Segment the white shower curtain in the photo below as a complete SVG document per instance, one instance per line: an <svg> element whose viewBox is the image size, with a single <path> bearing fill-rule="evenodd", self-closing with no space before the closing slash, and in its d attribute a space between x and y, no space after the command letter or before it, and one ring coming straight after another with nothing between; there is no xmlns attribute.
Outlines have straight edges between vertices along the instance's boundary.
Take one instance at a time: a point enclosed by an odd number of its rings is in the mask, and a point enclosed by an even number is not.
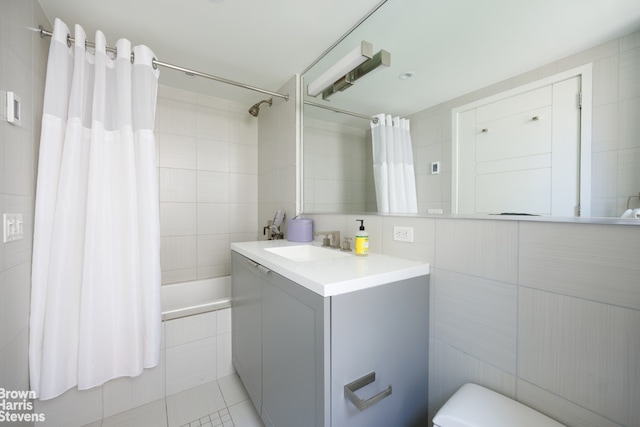
<svg viewBox="0 0 640 427"><path fill-rule="evenodd" d="M95 34L95 49L85 49L86 35L81 27L75 26L75 46L67 46L68 27L56 19L51 42L46 81L38 170L34 231L29 357L31 387L42 400L53 398L73 387L88 389L120 376L138 376L143 370L158 365L161 321L160 310L159 213L154 128L158 73L152 66L153 52L144 46L131 47L129 40L118 40L116 58L106 52L106 39L100 31Z"/></svg>
<svg viewBox="0 0 640 427"><path fill-rule="evenodd" d="M417 199L409 120L384 114L376 114L377 123L371 122L372 136L373 166L378 212L383 213L417 213Z"/></svg>

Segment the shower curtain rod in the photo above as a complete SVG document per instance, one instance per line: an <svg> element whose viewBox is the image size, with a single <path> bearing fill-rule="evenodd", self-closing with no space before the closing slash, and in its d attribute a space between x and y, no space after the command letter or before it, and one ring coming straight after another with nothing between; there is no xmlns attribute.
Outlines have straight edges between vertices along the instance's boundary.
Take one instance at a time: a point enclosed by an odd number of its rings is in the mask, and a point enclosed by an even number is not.
<svg viewBox="0 0 640 427"><path fill-rule="evenodd" d="M368 120L373 121L374 125L378 123L378 119L379 118L360 114L328 106L310 101L304 100L304 104L324 109L339 113L348 115Z"/></svg>
<svg viewBox="0 0 640 427"><path fill-rule="evenodd" d="M282 94L264 89L234 81L220 77L183 67L160 61L154 58L151 64L156 68L159 66L179 71L191 76L197 76L246 89L281 98L288 102L289 94ZM41 38L47 37L51 38L53 34L51 31L46 30L41 26L39 26L39 30ZM75 43L75 39L69 35L67 35L67 43L70 47L71 43ZM95 43L89 41L85 41L85 47L95 47ZM106 49L108 52L115 53L117 49L108 47Z"/></svg>

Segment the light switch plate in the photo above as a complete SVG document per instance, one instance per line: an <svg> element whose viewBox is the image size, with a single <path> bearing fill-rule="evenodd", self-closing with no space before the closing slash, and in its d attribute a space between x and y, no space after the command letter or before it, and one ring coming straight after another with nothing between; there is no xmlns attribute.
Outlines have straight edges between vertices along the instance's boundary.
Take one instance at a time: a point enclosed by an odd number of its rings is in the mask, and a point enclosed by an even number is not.
<svg viewBox="0 0 640 427"><path fill-rule="evenodd" d="M3 214L3 242L8 242L23 239L23 214Z"/></svg>

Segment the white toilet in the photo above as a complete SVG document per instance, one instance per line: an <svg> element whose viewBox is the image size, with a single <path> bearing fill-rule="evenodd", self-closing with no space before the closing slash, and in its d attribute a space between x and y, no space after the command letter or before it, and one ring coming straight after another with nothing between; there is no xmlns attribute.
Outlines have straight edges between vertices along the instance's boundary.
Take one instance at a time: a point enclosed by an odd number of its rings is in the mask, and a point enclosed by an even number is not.
<svg viewBox="0 0 640 427"><path fill-rule="evenodd" d="M437 413L433 420L434 427L565 427L565 426L542 414L530 408L502 395L475 384L469 383L461 387L445 404Z"/></svg>

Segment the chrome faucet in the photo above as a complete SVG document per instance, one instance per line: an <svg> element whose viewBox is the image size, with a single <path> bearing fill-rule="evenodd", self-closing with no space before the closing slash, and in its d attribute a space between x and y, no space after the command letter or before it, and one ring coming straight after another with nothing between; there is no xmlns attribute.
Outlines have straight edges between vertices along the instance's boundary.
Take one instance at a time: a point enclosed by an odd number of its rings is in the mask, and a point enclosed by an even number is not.
<svg viewBox="0 0 640 427"><path fill-rule="evenodd" d="M313 234L317 237L320 236L324 236L322 246L331 248L340 249L340 231L328 231L322 232L318 231Z"/></svg>

